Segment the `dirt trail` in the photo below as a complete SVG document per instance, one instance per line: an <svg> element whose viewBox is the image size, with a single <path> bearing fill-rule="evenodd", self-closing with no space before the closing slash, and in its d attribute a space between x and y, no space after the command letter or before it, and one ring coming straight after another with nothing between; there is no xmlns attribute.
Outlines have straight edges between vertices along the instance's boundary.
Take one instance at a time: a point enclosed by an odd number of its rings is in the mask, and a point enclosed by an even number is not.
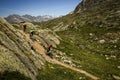
<svg viewBox="0 0 120 80"><path fill-rule="evenodd" d="M52 59L45 54L45 50L44 49L39 43L40 42L34 41L34 42L29 38L29 34L26 33L26 35L23 31L19 31L24 35L25 35L26 38L32 45L36 50L38 52L43 56L45 60L51 63L57 64L70 69L72 70L83 74L94 80L99 80L99 78L81 69L78 69L69 65L63 63L55 59Z"/></svg>

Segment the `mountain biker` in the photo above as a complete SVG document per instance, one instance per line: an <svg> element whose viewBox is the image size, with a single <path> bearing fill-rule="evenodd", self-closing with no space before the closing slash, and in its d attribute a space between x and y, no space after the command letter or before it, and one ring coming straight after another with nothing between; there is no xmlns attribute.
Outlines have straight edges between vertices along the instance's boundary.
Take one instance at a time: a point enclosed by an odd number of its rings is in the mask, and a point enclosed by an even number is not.
<svg viewBox="0 0 120 80"><path fill-rule="evenodd" d="M50 52L52 45L48 45L46 48L47 52Z"/></svg>
<svg viewBox="0 0 120 80"><path fill-rule="evenodd" d="M53 46L48 44L46 48L46 54L52 58L53 58L53 54L50 52L52 47Z"/></svg>
<svg viewBox="0 0 120 80"><path fill-rule="evenodd" d="M30 33L31 38L34 34L35 30L33 29L32 30L31 28Z"/></svg>
<svg viewBox="0 0 120 80"><path fill-rule="evenodd" d="M27 25L25 23L23 26L23 31L26 32Z"/></svg>
<svg viewBox="0 0 120 80"><path fill-rule="evenodd" d="M32 29L30 31L30 39L32 39L34 41L35 40L33 36L35 31L36 30Z"/></svg>

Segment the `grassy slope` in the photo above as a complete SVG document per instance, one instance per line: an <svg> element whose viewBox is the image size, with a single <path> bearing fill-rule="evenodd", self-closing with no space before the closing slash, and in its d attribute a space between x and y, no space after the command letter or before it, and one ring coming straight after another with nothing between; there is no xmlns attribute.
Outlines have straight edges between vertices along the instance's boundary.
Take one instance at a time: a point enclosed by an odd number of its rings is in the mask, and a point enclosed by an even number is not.
<svg viewBox="0 0 120 80"><path fill-rule="evenodd" d="M101 56L102 53L103 55L107 54L109 55L114 53L114 55L119 55L119 51L118 50L113 50L116 51L117 53L112 52L111 54L111 51L114 51L111 49L107 50L103 47L109 46L109 44L105 45L107 44L100 45L94 42L92 43L86 40L82 37L81 37L79 33L76 32L78 31L73 31L73 30L71 31L66 31L67 35L64 34L64 32L59 32L59 34L62 38L63 40L59 46L58 45L58 49L64 52L66 52L67 55L75 60L81 64L76 63L77 65L81 65L82 66L81 68L89 72L94 74L94 75L98 76L103 79L111 79L113 78L109 75L113 74L120 75L120 70L116 67L118 66L120 62L119 63L120 59L118 58L111 58L110 60L106 60L105 56ZM83 49L82 48L78 46L81 45L83 45L87 48ZM69 54L73 54L72 56ZM108 50L109 52L107 52ZM73 39L75 40L72 40Z"/></svg>
<svg viewBox="0 0 120 80"><path fill-rule="evenodd" d="M39 75L37 78L39 79L37 80L51 80L49 79L54 80L80 80L78 79L87 80L92 80L86 77L82 74L80 74L78 73L63 67L58 65L47 63L46 62L46 67L44 69L40 70Z"/></svg>
<svg viewBox="0 0 120 80"><path fill-rule="evenodd" d="M115 75L120 76L120 69L116 68L119 66L120 62L120 51L119 53L120 47L120 38L119 40L120 33L119 35L120 29L118 18L119 20L119 17L117 17L118 19L114 19L115 16L119 16L114 13L112 14L111 10L107 12L105 12L104 15L98 14L98 13L94 13L90 15L87 15L88 12L86 12L83 14L75 14L69 15L50 21L42 23L39 24L43 27L51 28L57 25L58 23L63 22L64 25L69 24L69 29L65 31L57 32L57 34L64 40L62 40L60 45L58 45L57 49L62 50L60 51L66 52L67 55L73 59L79 62L80 62L80 64L76 63L77 65L81 65L82 66L81 68L89 72L94 74L94 75L98 76L102 79L108 80L111 79L111 80L113 79L112 75ZM115 58L111 58L108 60L107 61L105 55L109 56L113 55L117 57ZM106 42L103 44L98 43L98 41L104 39ZM118 37L118 41L116 43L112 43L109 41L117 39ZM117 23L117 25L109 24L107 24L112 22L113 21L113 23ZM79 46L83 45L86 48L84 49L83 49ZM109 16L113 16L113 18L109 19L108 15ZM95 17L97 17L96 14L101 17L97 18ZM76 23L77 24L73 24L74 20ZM91 33L94 35L90 36L90 34ZM107 19L103 21L103 18ZM102 10L100 13L103 13ZM73 56L69 55L72 54L73 54ZM75 28L76 26L77 28L77 29ZM86 15L84 14L86 13ZM107 14L107 18L106 16Z"/></svg>
<svg viewBox="0 0 120 80"><path fill-rule="evenodd" d="M99 77L104 80L111 80L114 78L110 75L115 75L120 76L120 69L117 68L118 65L119 67L120 61L120 55L119 51L120 47L120 38L117 43L111 43L108 41L113 40L120 36L118 33L119 31L119 29L115 30L116 28L111 29L104 27L100 27L92 25L87 25L81 26L82 23L84 23L84 22L80 22L78 18L80 18L79 14L73 15L72 15L74 18L70 21L75 21L73 20L77 18L77 21L81 23L79 23L75 24L75 25L70 22L68 23L70 24L69 29L65 31L57 32L57 34L64 40L62 40L60 45L58 45L57 49L62 51L65 52L66 52L66 54L74 60L75 60L81 64L76 63L77 66L83 66L79 68L81 68ZM52 26L55 26L54 22L56 23L56 19L55 21L53 20L53 21L48 21L45 25L50 23L52 24L46 27ZM105 55L112 56L110 55L114 55L118 57L116 58L111 58L108 60L107 61ZM106 41L107 42L103 44L99 44L98 41L102 39L105 39ZM85 46L85 49L83 49L79 46L81 45ZM90 36L89 34L91 33L95 35L94 36ZM107 33L111 33L111 35L106 36ZM57 19L57 21L61 22L62 20ZM79 29L75 29L76 25L78 28ZM66 19L69 19L67 18L71 15L68 15ZM98 38L98 40L95 40L95 38ZM72 56L69 54L73 54ZM118 47L113 47L116 46Z"/></svg>
<svg viewBox="0 0 120 80"><path fill-rule="evenodd" d="M120 37L119 39L120 33L120 16L119 12L120 6L120 1L118 0L109 0L109 3L106 3L106 1L103 1L104 3L100 5L100 4L89 9L89 10L79 14L79 13L69 15L46 22L38 23L41 27L46 28L51 28L58 25L58 23L63 22L63 24L64 26L68 24L69 25L69 29L65 31L57 32L57 34L64 40L62 40L60 45L58 45L57 49L63 51L64 53L65 51L67 55L78 62L80 62L75 64L82 66L81 68L89 72L94 74L94 75L98 76L103 80L113 80L113 76L111 75L115 75L120 76L120 69L116 67L118 67L120 63ZM105 43L101 44L98 42L101 40L105 40ZM116 58L110 57L111 56L116 56ZM117 40L117 42L113 42L111 41ZM108 61L106 57L110 58L108 59ZM90 11L94 11L95 12L90 12ZM69 54L73 54L72 56ZM73 23L74 21L75 23L75 24ZM89 34L93 33L92 34L92 35Z"/></svg>

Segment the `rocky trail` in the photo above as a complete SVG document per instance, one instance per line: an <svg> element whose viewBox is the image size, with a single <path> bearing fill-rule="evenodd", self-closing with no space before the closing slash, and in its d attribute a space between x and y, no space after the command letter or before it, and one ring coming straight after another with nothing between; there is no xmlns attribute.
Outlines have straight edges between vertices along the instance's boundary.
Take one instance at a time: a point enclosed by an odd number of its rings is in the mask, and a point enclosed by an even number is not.
<svg viewBox="0 0 120 80"><path fill-rule="evenodd" d="M93 80L99 80L99 78L81 69L76 68L69 65L61 62L55 59L50 58L50 57L45 54L45 49L39 44L40 43L36 41L32 41L30 38L28 33L24 33L21 29L20 31L26 38L26 40L30 42L35 50L42 55L45 60L51 63L60 65L67 68L80 73L85 75Z"/></svg>

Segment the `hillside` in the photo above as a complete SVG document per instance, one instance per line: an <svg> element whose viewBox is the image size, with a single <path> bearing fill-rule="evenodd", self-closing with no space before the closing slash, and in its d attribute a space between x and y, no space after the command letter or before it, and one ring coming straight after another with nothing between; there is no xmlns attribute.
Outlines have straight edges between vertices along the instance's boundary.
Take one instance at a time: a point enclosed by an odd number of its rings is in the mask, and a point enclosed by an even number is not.
<svg viewBox="0 0 120 80"><path fill-rule="evenodd" d="M56 33L49 29L37 29L32 23L26 22L27 23L14 24L13 26L7 22L7 21L2 18L0 18L0 28L1 26L0 35L0 80L49 80L50 78L56 80L61 80L65 79L68 80L75 79L73 80L84 79L91 79L89 78L98 79L95 76L83 70L73 67L74 64L72 63L68 64L72 60L65 56L62 56L62 52L58 50L53 49L52 52L53 54L54 52L54 59L53 59L46 55L43 47L44 47L48 44L50 44L54 47L52 48L56 48L59 43L60 45L60 38ZM29 35L29 31L32 27L32 29L34 28L36 32L35 33L33 37L34 40L30 39ZM26 24L27 26L27 30L24 34L23 30L22 25L23 25ZM63 60L61 59L64 58ZM74 75L75 74L77 75Z"/></svg>
<svg viewBox="0 0 120 80"><path fill-rule="evenodd" d="M20 76L20 74L23 74L28 77L32 79L33 80L35 80L38 73L38 69L41 69L43 66L45 61L40 54L39 54L34 50L31 49L32 45L32 44L28 42L30 41L27 41L25 37L20 31L16 29L6 21L2 18L0 18L0 28L1 26L0 33L0 73L6 71L5 74L10 73L14 72L13 75L15 72L18 73L19 74L15 76Z"/></svg>
<svg viewBox="0 0 120 80"><path fill-rule="evenodd" d="M0 33L0 80L56 80L99 80L97 79L104 80L120 80L120 0L104 0L106 1L100 0L83 0L82 2L78 4L78 5L72 13L65 16L44 22L34 22L34 20L31 24L29 21L27 22L12 24L12 25L2 18L0 18L0 28L1 26ZM51 58L45 54L45 48L48 44L52 45L52 48L50 52L54 56ZM29 34L30 29L34 29L35 31L34 35L31 40ZM25 15L21 17L29 17L30 22L31 21L35 19L29 15ZM23 27L22 27L25 23L27 26L27 31L23 33ZM36 28L35 25L39 25ZM21 16L16 15L20 18ZM41 18L41 16L38 17Z"/></svg>
<svg viewBox="0 0 120 80"><path fill-rule="evenodd" d="M60 18L55 19L50 21L39 23L33 23L39 25L44 29L47 28L51 29L59 35L61 39L60 42L60 43L55 50L58 50L66 54L62 54L72 59L72 61L76 66L78 68L83 69L93 74L103 80L115 80L113 79L119 80L120 78L120 51L119 53L120 47L120 10L120 1L118 0L104 0L106 1L98 0L83 0L76 8L72 14L69 14Z"/></svg>

